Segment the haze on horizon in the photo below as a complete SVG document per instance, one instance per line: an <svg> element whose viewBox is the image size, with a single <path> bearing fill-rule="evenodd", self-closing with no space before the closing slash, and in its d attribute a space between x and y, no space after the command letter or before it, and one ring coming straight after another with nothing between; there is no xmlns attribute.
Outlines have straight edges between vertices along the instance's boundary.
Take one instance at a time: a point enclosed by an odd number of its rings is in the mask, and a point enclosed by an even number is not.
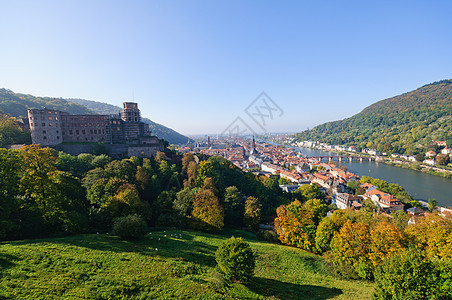
<svg viewBox="0 0 452 300"><path fill-rule="evenodd" d="M90 1L84 0L0 1L3 13L0 22L2 42L0 49L0 86L17 92L41 96L88 99L121 106L123 101L138 101L143 116L188 135L221 132L236 118L246 116L244 110L264 90L281 108L284 114L266 126L266 132L298 132L324 122L348 117L377 101L407 92L434 81L451 78L452 62L451 54L452 1L382 1L376 2L354 1L291 1L282 3L266 1Z"/></svg>

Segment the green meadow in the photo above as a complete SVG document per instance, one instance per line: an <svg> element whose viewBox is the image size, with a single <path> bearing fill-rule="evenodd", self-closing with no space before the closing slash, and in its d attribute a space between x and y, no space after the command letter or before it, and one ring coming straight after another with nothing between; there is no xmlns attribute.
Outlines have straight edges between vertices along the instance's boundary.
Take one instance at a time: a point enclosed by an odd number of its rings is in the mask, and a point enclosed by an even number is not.
<svg viewBox="0 0 452 300"><path fill-rule="evenodd" d="M373 282L345 280L333 275L330 271L330 267L322 257L291 247L259 241L253 234L242 231L227 231L220 235L213 235L190 231L174 230L150 231L145 238L134 241L125 241L107 234L95 234L46 239L6 242L0 243L0 299L120 299L124 298L141 299L173 299L178 298L189 299L370 299L373 292ZM254 279L246 285L238 282L226 284L216 269L215 252L220 243L232 235L244 237L251 245L256 254L256 267Z"/></svg>

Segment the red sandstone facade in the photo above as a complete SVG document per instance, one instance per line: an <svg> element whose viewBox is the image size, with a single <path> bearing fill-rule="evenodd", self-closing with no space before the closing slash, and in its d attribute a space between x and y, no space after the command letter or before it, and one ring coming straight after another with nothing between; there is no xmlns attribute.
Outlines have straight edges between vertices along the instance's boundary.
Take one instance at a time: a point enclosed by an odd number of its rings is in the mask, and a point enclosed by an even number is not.
<svg viewBox="0 0 452 300"><path fill-rule="evenodd" d="M158 139L150 134L148 124L141 122L141 118L137 103L125 102L120 115L71 115L65 112L47 109L28 109L28 117L33 144L39 144L47 146L59 145L64 142L101 142L115 144L155 144Z"/></svg>

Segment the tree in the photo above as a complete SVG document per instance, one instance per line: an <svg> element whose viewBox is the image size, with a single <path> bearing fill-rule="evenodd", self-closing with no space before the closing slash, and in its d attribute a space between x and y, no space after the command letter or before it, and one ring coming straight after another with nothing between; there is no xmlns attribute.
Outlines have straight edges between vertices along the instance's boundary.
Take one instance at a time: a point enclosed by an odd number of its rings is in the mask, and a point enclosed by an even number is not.
<svg viewBox="0 0 452 300"><path fill-rule="evenodd" d="M187 173L188 167L190 162L194 162L194 154L192 153L186 153L183 155L182 162L182 171L183 173Z"/></svg>
<svg viewBox="0 0 452 300"><path fill-rule="evenodd" d="M410 245L420 251L428 258L437 257L443 259L448 259L452 258L452 249L450 246L452 242L452 220L449 218L444 218L435 214L430 214L422 218L417 219L415 224L408 225L405 231Z"/></svg>
<svg viewBox="0 0 452 300"><path fill-rule="evenodd" d="M334 227L334 225L330 218L324 217L317 227L315 241L316 247L319 253L322 253L328 250L330 250L330 244L335 232Z"/></svg>
<svg viewBox="0 0 452 300"><path fill-rule="evenodd" d="M311 212L313 217L314 224L318 225L320 221L326 214L327 210L327 206L323 200L317 199L310 199L309 201L308 199L304 205L305 209Z"/></svg>
<svg viewBox="0 0 452 300"><path fill-rule="evenodd" d="M363 210L367 212L373 213L378 211L378 207L372 200L368 199L364 199L362 203L363 206Z"/></svg>
<svg viewBox="0 0 452 300"><path fill-rule="evenodd" d="M437 209L438 203L436 199L432 198L431 198L429 199L428 200L428 210L431 212L435 211Z"/></svg>
<svg viewBox="0 0 452 300"><path fill-rule="evenodd" d="M52 226L52 229L60 229L67 218L70 211L80 205L84 196L84 192L79 182L69 174L56 169L56 154L54 150L49 148L42 148L38 145L31 145L21 149L23 161L23 175L20 181L20 189L22 194L32 200L35 204L46 224Z"/></svg>
<svg viewBox="0 0 452 300"><path fill-rule="evenodd" d="M313 220L313 212L306 209L300 201L296 200L287 205L282 205L277 208L277 218L275 218L275 228L279 236L280 241L284 244L295 246L299 248L315 252L316 251L315 242L315 235L316 227Z"/></svg>
<svg viewBox="0 0 452 300"><path fill-rule="evenodd" d="M31 138L30 133L23 132L15 119L7 116L0 113L0 147L4 147L8 145L15 144L22 144L27 143L27 144L31 143Z"/></svg>
<svg viewBox="0 0 452 300"><path fill-rule="evenodd" d="M224 275L227 280L239 281L243 283L248 283L254 273L255 265L255 256L249 244L241 238L232 237L220 245L215 254L216 261L220 270Z"/></svg>
<svg viewBox="0 0 452 300"><path fill-rule="evenodd" d="M441 282L437 282L437 275L434 266L429 260L425 260L420 253L411 249L402 251L386 260L376 269L375 276L375 281L377 285L374 295L374 299L438 299L436 289L441 286Z"/></svg>
<svg viewBox="0 0 452 300"><path fill-rule="evenodd" d="M370 231L370 252L369 256L375 267L382 261L389 256L402 250L403 248L403 239L402 234L398 227L392 224L387 221L382 221L374 224Z"/></svg>
<svg viewBox="0 0 452 300"><path fill-rule="evenodd" d="M305 201L311 199L323 199L323 195L316 184L312 184L308 185L307 184L303 184L294 192L296 196L294 197L301 196L299 200L301 201Z"/></svg>
<svg viewBox="0 0 452 300"><path fill-rule="evenodd" d="M245 204L244 219L244 223L248 228L252 230L256 230L259 228L259 224L261 219L262 211L262 205L258 199L254 197L251 196L246 199Z"/></svg>
<svg viewBox="0 0 452 300"><path fill-rule="evenodd" d="M195 161L191 161L188 163L187 172L187 180L185 184L186 187L194 188L195 187L195 183L197 170L197 164Z"/></svg>
<svg viewBox="0 0 452 300"><path fill-rule="evenodd" d="M415 156L416 161L421 162L423 161L425 156L424 155L423 153L417 153Z"/></svg>
<svg viewBox="0 0 452 300"><path fill-rule="evenodd" d="M404 231L407 225L410 218L410 215L408 214L403 210L396 210L398 211L394 211L391 213L393 224L399 228L399 230Z"/></svg>
<svg viewBox="0 0 452 300"><path fill-rule="evenodd" d="M225 192L223 205L225 212L225 223L229 225L240 225L242 222L242 217L244 213L243 203L242 196L238 188L234 186L231 186L226 188Z"/></svg>
<svg viewBox="0 0 452 300"><path fill-rule="evenodd" d="M370 240L368 226L364 223L360 222L354 223L349 220L342 227L338 233L334 234L331 244L331 256L334 263L340 266L350 266L358 276L365 279L372 279L372 265L368 257Z"/></svg>
<svg viewBox="0 0 452 300"><path fill-rule="evenodd" d="M149 213L150 211L148 206L141 202L138 191L132 184L126 183L119 187L115 195L108 198L105 204L106 209L112 217L119 217L124 216L128 214L140 214L149 217Z"/></svg>
<svg viewBox="0 0 452 300"><path fill-rule="evenodd" d="M112 159L108 156L104 154L100 154L102 155L95 156L91 162L91 164L94 168L99 167L103 167L112 161Z"/></svg>
<svg viewBox="0 0 452 300"><path fill-rule="evenodd" d="M0 239L1 239L10 235L16 226L15 222L11 218L11 213L18 208L18 204L16 198L19 192L19 184L21 176L21 158L18 152L13 150L8 150L0 148L0 221Z"/></svg>
<svg viewBox="0 0 452 300"><path fill-rule="evenodd" d="M224 213L223 209L220 205L219 200L211 190L207 190L201 189L196 193L194 197L192 214L190 219L190 223L193 228L198 229L205 231L212 232L216 232L222 230L224 223Z"/></svg>
<svg viewBox="0 0 452 300"><path fill-rule="evenodd" d="M173 203L173 209L177 211L176 212L185 217L186 216L190 215L192 210L193 204L194 194L195 196L196 190L194 189L190 189L188 186L180 191L176 194L176 198Z"/></svg>
<svg viewBox="0 0 452 300"><path fill-rule="evenodd" d="M440 154L438 154L438 156L436 158L437 163L440 165L444 166L448 164L450 160L448 155Z"/></svg>

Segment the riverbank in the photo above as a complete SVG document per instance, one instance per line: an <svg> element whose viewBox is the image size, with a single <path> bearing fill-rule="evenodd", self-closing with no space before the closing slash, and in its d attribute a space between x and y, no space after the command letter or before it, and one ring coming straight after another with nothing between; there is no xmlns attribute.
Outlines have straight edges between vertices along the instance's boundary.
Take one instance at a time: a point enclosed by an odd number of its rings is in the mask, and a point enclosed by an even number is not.
<svg viewBox="0 0 452 300"><path fill-rule="evenodd" d="M396 183L403 187L415 200L427 202L431 198L437 199L439 206L448 207L452 207L452 195L450 192L452 189L452 180L444 177L427 170L422 171L410 168L410 165L400 166L395 166L383 160L370 161L364 157L373 157L359 152L352 152L347 155L365 158L360 162L355 158L351 164L347 159L342 159L341 165L344 165L351 172L361 177L368 176L384 180L391 183ZM321 156L326 157L331 156L333 161L339 161L335 156L346 155L345 152L315 149L314 148L300 147L286 144L281 146L289 147L300 153L306 157L317 157ZM275 145L281 145L272 141L268 142Z"/></svg>
<svg viewBox="0 0 452 300"><path fill-rule="evenodd" d="M366 157L375 159L375 161L384 163L393 166L425 173L432 175L439 176L452 180L452 169L446 167L432 166L427 165L420 162L414 162L402 159L403 158L393 158L385 156L371 155L361 152L339 151L332 149L324 149L316 147L310 147L310 148L284 143L283 145L294 147L302 148L311 149L333 153L338 155L355 156Z"/></svg>

